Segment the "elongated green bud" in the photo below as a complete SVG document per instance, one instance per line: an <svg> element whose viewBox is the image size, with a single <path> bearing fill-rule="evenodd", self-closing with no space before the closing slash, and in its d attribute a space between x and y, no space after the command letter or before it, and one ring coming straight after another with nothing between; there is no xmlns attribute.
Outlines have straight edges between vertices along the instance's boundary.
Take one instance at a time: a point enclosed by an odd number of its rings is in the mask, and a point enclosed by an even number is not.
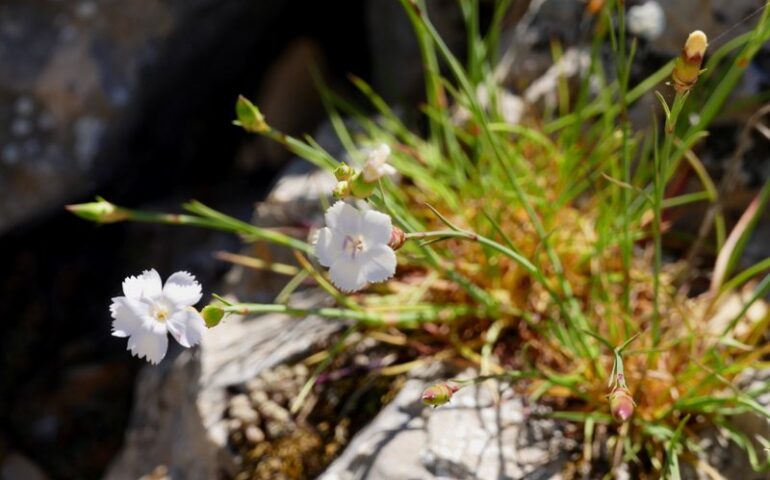
<svg viewBox="0 0 770 480"><path fill-rule="evenodd" d="M130 217L130 213L98 196L96 202L68 205L67 204L66 209L78 216L86 220L101 223L112 223L126 220Z"/></svg>
<svg viewBox="0 0 770 480"><path fill-rule="evenodd" d="M675 89L680 93L688 91L695 85L701 72L701 65L708 45L707 38L704 32L697 30L690 34L680 55L676 60L672 75L672 79Z"/></svg>
<svg viewBox="0 0 770 480"><path fill-rule="evenodd" d="M436 407L448 403L455 392L459 390L459 386L455 384L447 382L435 384L426 389L423 393L421 398L424 404Z"/></svg>
<svg viewBox="0 0 770 480"><path fill-rule="evenodd" d="M261 133L269 130L269 127L265 121L264 117L258 108L250 101L245 97L241 95L238 98L236 105L236 112L237 120L232 123L239 126L252 133Z"/></svg>

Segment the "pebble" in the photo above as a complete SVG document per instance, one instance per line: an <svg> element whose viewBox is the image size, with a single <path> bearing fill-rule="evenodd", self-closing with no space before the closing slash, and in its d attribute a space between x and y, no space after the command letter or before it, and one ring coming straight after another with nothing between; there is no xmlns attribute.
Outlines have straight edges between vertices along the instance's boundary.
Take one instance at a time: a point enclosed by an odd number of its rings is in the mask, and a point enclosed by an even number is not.
<svg viewBox="0 0 770 480"><path fill-rule="evenodd" d="M278 421L269 421L265 424L267 435L272 439L277 439L287 434L290 430L291 426L282 422Z"/></svg>
<svg viewBox="0 0 770 480"><path fill-rule="evenodd" d="M240 394L233 397L230 401L229 413L230 417L239 420L246 425L250 425L257 424L260 419L259 413L252 408L249 398L246 395Z"/></svg>
<svg viewBox="0 0 770 480"><path fill-rule="evenodd" d="M22 96L17 99L14 105L15 110L18 115L25 116L30 115L34 110L34 103L30 97Z"/></svg>
<svg viewBox="0 0 770 480"><path fill-rule="evenodd" d="M29 120L18 118L13 121L11 126L11 130L14 136L19 137L23 137L29 135L33 130L32 124Z"/></svg>
<svg viewBox="0 0 770 480"><path fill-rule="evenodd" d="M291 417L288 411L275 402L271 400L267 400L257 405L257 407L262 414L266 417L270 419L278 421L287 423L291 421Z"/></svg>
<svg viewBox="0 0 770 480"><path fill-rule="evenodd" d="M230 415L231 417L242 421L244 424L249 425L258 423L260 419L259 413L250 407L238 407L230 409Z"/></svg>
<svg viewBox="0 0 770 480"><path fill-rule="evenodd" d="M269 400L267 393L263 390L259 390L251 392L250 397L254 405L259 405Z"/></svg>
<svg viewBox="0 0 770 480"><path fill-rule="evenodd" d="M249 425L245 430L245 437L250 443L255 444L262 442L265 438L265 434L261 429L254 425Z"/></svg>

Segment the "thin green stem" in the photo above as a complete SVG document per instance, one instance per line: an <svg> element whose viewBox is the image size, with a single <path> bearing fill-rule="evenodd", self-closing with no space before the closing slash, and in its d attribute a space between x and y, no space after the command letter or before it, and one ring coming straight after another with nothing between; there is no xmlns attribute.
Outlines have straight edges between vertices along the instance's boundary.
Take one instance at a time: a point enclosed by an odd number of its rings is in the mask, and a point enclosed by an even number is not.
<svg viewBox="0 0 770 480"><path fill-rule="evenodd" d="M204 207L218 216L214 217L180 214L158 213L127 209L119 207L121 212L126 214L125 220L141 222L191 226L229 232L241 235L249 239L266 241L298 250L311 255L313 251L312 246L306 242L276 231L261 228Z"/></svg>
<svg viewBox="0 0 770 480"><path fill-rule="evenodd" d="M406 239L454 238L460 238L477 242L501 253L512 259L529 273L533 275L538 275L542 276L536 266L520 254L505 246L491 239L473 232L469 232L461 230L439 230L441 231L419 232L406 233Z"/></svg>
<svg viewBox="0 0 770 480"><path fill-rule="evenodd" d="M426 308L409 311L378 312L355 310L347 308L322 307L318 308L301 308L278 304L264 304L240 303L223 307L224 312L242 315L255 315L273 313L284 314L297 317L304 317L314 315L326 318L336 318L352 320L364 326L371 327L384 327L415 328L424 323L437 322L446 323L451 322L461 317L472 315L484 315L487 310L467 305L432 305Z"/></svg>
<svg viewBox="0 0 770 480"><path fill-rule="evenodd" d="M678 119L688 95L677 91L665 124L665 134L663 146L660 153L655 155L653 206L653 232L654 252L653 291L654 291L652 329L653 346L657 348L660 338L660 288L661 284L660 279L662 264L662 238L661 231L664 195L671 161L671 152L674 141Z"/></svg>

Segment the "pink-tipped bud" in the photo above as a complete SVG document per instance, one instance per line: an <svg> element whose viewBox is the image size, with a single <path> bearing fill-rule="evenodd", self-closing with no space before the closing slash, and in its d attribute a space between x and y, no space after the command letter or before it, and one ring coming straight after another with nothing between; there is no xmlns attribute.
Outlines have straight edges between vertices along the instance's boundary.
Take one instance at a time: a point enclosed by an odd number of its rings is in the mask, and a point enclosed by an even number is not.
<svg viewBox="0 0 770 480"><path fill-rule="evenodd" d="M390 239L387 245L394 250L397 250L402 247L406 240L406 236L403 230L399 228L394 226L392 229Z"/></svg>
<svg viewBox="0 0 770 480"><path fill-rule="evenodd" d="M707 38L704 32L698 30L691 33L686 42L681 54L676 60L672 75L672 79L675 89L679 92L684 92L690 90L696 83L701 72L701 65L708 45Z"/></svg>
<svg viewBox="0 0 770 480"><path fill-rule="evenodd" d="M635 405L634 401L629 391L626 388L618 386L612 391L609 396L610 410L613 417L617 422L622 423L626 422L632 415L634 411Z"/></svg>
<svg viewBox="0 0 770 480"><path fill-rule="evenodd" d="M448 382L441 383L435 384L426 389L423 393L421 398L424 404L436 407L448 403L451 399L454 393L458 391L460 387L458 385Z"/></svg>

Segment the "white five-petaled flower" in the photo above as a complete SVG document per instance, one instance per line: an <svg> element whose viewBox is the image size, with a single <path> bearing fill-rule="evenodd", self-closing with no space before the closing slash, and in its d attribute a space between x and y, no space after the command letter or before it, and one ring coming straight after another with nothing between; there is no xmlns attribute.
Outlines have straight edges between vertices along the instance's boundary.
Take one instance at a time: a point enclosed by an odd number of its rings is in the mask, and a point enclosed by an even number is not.
<svg viewBox="0 0 770 480"><path fill-rule="evenodd" d="M199 313L192 307L201 299L202 294L200 285L190 273L180 271L171 275L163 286L158 271L151 269L136 277L130 276L125 279L122 285L124 296L114 297L110 309L113 320L112 335L119 337L128 337L128 348L134 356L146 358L150 363L157 364L163 359L167 351L168 343L167 333L171 333L181 346L190 347L200 342L205 328L204 321Z"/></svg>
<svg viewBox="0 0 770 480"><path fill-rule="evenodd" d="M368 155L362 170L363 179L369 183L373 183L384 176L396 174L396 170L390 165L386 163L391 153L390 147L386 144L382 144L371 150Z"/></svg>
<svg viewBox="0 0 770 480"><path fill-rule="evenodd" d="M357 291L365 287L368 282L382 282L393 276L396 269L396 254L388 245L392 230L391 218L387 215L373 210L361 211L342 201L338 201L328 209L325 215L326 226L319 231L315 243L315 253L322 265L328 267L332 283L342 291L349 292Z"/></svg>

